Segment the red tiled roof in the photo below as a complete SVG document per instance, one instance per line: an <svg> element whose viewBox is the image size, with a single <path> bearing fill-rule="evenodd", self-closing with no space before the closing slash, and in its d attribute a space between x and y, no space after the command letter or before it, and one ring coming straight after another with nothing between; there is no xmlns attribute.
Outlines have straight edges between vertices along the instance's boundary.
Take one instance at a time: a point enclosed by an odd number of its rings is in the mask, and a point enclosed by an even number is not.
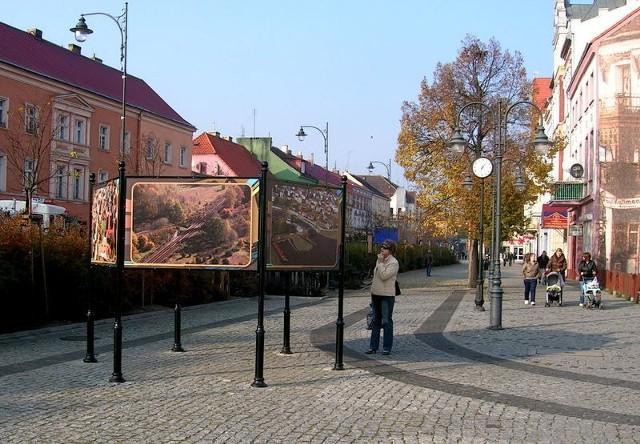
<svg viewBox="0 0 640 444"><path fill-rule="evenodd" d="M262 163L243 146L218 136L218 135L204 132L193 140L192 155L216 155L239 177L259 177L261 173Z"/></svg>
<svg viewBox="0 0 640 444"><path fill-rule="evenodd" d="M547 77L540 78L533 78L533 101L540 109L544 111L546 107L548 99L552 96L552 90L550 86L552 79Z"/></svg>
<svg viewBox="0 0 640 444"><path fill-rule="evenodd" d="M22 31L0 22L0 62L46 77L70 86L78 88L121 102L122 98L122 75L120 70L108 66L37 37L28 32ZM135 107L160 117L193 127L164 101L161 97L142 80L127 73L127 105Z"/></svg>

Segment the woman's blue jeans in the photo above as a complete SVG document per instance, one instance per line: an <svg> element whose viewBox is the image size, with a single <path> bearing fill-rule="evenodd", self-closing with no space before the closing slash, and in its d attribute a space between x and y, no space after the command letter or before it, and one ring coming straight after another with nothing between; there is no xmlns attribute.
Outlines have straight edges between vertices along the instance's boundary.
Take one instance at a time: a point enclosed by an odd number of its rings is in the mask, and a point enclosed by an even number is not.
<svg viewBox="0 0 640 444"><path fill-rule="evenodd" d="M391 296L380 296L372 295L372 304L374 308L375 315L372 326L369 349L378 350L380 341L381 328L383 332L383 351L391 351L393 344L393 322L392 317L395 300L395 297Z"/></svg>
<svg viewBox="0 0 640 444"><path fill-rule="evenodd" d="M524 279L524 299L533 302L535 302L535 297L537 284L537 280L538 279L535 278L531 279Z"/></svg>

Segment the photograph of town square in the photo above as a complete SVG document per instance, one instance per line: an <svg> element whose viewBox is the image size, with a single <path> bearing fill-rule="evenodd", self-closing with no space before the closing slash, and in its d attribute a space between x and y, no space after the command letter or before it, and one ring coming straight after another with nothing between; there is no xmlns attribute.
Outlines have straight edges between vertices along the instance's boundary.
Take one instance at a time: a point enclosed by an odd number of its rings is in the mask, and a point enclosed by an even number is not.
<svg viewBox="0 0 640 444"><path fill-rule="evenodd" d="M212 268L247 267L254 261L254 243L257 237L257 230L252 229L257 213L255 201L257 195L247 181L232 182L227 179L212 181L164 181L160 179L134 179L131 188L131 235L125 258L126 265L145 266L179 266Z"/></svg>
<svg viewBox="0 0 640 444"><path fill-rule="evenodd" d="M338 244L340 224L340 189L331 187L281 183L275 183L271 188L271 232L268 257L268 267L281 269L288 268L310 268L333 269L338 266Z"/></svg>

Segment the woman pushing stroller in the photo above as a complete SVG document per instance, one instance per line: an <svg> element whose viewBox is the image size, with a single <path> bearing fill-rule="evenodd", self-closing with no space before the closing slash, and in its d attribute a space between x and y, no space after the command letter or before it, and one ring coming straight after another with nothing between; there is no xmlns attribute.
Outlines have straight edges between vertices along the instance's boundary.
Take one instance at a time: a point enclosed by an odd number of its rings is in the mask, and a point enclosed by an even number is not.
<svg viewBox="0 0 640 444"><path fill-rule="evenodd" d="M580 277L582 283L579 303L580 307L584 307L587 288L589 283L593 282L596 277L598 271L595 262L591 258L590 252L583 253L581 262L578 265L578 270ZM599 298L599 285L597 293L593 295L597 297L596 301L596 305L600 303Z"/></svg>
<svg viewBox="0 0 640 444"><path fill-rule="evenodd" d="M567 269L567 261L565 256L561 248L557 248L555 252L550 258L547 264L546 273L555 272L560 273L564 282L566 278L565 273Z"/></svg>

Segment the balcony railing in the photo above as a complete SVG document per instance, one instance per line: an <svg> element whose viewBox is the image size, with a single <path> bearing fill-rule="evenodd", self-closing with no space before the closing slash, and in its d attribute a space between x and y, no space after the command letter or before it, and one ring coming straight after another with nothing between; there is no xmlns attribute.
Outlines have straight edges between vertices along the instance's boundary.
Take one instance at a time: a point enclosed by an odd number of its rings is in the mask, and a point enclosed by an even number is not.
<svg viewBox="0 0 640 444"><path fill-rule="evenodd" d="M618 94L614 97L604 98L600 100L601 112L608 115L611 114L638 113L640 110L640 96L623 94Z"/></svg>
<svg viewBox="0 0 640 444"><path fill-rule="evenodd" d="M581 200L584 196L584 191L585 185L580 182L558 182L553 185L553 201L574 201Z"/></svg>

